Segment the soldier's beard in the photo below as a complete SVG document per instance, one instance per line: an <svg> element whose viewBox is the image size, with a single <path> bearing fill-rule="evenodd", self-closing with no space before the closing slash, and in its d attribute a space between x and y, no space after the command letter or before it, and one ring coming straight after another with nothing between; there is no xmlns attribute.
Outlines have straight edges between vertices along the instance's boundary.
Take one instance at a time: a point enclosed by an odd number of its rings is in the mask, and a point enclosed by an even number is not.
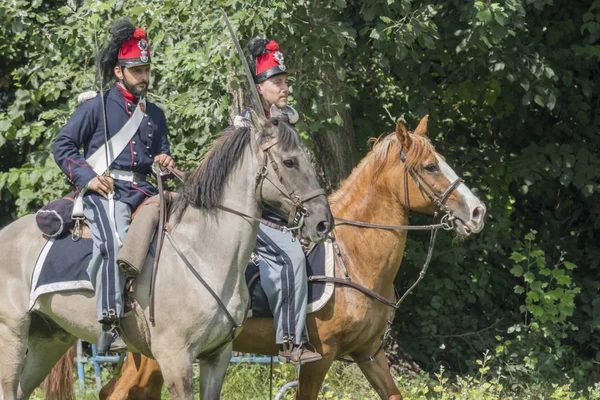
<svg viewBox="0 0 600 400"><path fill-rule="evenodd" d="M124 74L123 75L123 80L122 82L125 88L135 97L142 97L146 95L148 88L148 82L142 82L138 83L138 85L145 84L144 88L142 89L137 88L136 86L129 83L126 78Z"/></svg>

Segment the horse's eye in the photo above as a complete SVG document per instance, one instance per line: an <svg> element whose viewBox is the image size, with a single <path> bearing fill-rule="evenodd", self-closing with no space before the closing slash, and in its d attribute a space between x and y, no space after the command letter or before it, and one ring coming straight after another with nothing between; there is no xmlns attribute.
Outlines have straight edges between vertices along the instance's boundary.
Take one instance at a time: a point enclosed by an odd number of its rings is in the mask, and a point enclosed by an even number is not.
<svg viewBox="0 0 600 400"><path fill-rule="evenodd" d="M296 165L294 160L292 159L287 159L283 161L283 164L288 168L294 168L295 166Z"/></svg>
<svg viewBox="0 0 600 400"><path fill-rule="evenodd" d="M439 171L437 164L433 164L429 164L424 167L425 170L430 173L434 173Z"/></svg>

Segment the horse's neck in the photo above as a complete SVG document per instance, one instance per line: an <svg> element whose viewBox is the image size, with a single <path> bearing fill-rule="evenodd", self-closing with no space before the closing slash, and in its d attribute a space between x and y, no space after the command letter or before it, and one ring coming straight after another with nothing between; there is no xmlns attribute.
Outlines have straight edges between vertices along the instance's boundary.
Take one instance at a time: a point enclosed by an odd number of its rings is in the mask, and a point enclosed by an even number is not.
<svg viewBox="0 0 600 400"><path fill-rule="evenodd" d="M190 253L204 265L215 269L214 274L229 278L232 272L231 268L237 267L243 271L254 246L258 229L258 223L231 213L216 209L200 209L189 206L184 213L179 224L175 228L173 234L176 241L186 248L185 252ZM224 191L222 205L253 217L260 217L262 212L254 194L254 181L257 168L255 158L249 148L236 170L232 171Z"/></svg>
<svg viewBox="0 0 600 400"><path fill-rule="evenodd" d="M407 231L393 231L374 228L364 228L346 225L336 227L336 237L342 248L344 259L351 279L380 294L388 297L393 294L393 283L403 257L406 241ZM342 201L333 205L332 210L335 217L364 222L387 225L408 225L408 213L402 203L393 195L387 191L387 187L381 183L363 186L355 179L344 195ZM364 176L362 180L366 182L372 182L371 177Z"/></svg>

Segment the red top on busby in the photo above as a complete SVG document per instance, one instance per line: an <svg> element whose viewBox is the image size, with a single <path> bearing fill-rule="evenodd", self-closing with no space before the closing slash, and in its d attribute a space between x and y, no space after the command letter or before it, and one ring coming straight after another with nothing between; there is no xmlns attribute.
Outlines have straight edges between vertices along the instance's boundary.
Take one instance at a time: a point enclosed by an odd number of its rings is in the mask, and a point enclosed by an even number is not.
<svg viewBox="0 0 600 400"><path fill-rule="evenodd" d="M256 68L254 76L255 79L255 83L260 83L272 76L283 73L286 73L286 68L284 62L284 56L279 50L279 44L272 40L264 46L265 53L257 56L255 64Z"/></svg>
<svg viewBox="0 0 600 400"><path fill-rule="evenodd" d="M150 64L150 50L148 44L148 38L146 32L141 28L137 28L130 39L125 40L121 45L118 56L118 65L128 67L139 65Z"/></svg>

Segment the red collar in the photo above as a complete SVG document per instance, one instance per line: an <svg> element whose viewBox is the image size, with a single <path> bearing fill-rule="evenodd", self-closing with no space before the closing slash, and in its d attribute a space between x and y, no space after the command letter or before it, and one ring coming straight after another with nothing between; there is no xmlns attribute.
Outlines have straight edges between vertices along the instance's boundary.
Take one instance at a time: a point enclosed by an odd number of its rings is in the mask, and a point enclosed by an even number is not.
<svg viewBox="0 0 600 400"><path fill-rule="evenodd" d="M121 94L127 103L128 102L129 102L135 105L139 102L139 98L134 97L124 86L119 83L117 85Z"/></svg>

